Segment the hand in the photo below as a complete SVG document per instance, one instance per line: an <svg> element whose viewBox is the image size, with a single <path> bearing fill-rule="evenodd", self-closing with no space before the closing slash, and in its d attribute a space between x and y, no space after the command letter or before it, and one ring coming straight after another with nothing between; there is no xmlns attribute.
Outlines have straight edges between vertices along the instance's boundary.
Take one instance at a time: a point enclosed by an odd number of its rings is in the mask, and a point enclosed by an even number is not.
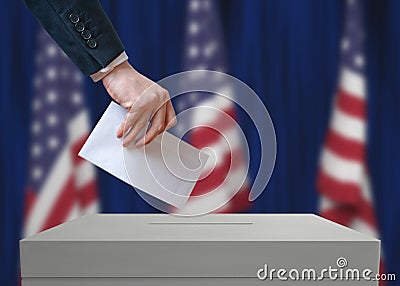
<svg viewBox="0 0 400 286"><path fill-rule="evenodd" d="M146 126L151 116L151 124L144 135L136 141L136 147L140 148L144 145L149 143L158 135L176 124L176 119L174 110L169 97L168 91L139 73L126 61L118 66L110 73L103 78L103 85L111 97L128 111L123 123L120 126L117 133L118 138L123 138L123 146L126 147L134 141L137 136Z"/></svg>

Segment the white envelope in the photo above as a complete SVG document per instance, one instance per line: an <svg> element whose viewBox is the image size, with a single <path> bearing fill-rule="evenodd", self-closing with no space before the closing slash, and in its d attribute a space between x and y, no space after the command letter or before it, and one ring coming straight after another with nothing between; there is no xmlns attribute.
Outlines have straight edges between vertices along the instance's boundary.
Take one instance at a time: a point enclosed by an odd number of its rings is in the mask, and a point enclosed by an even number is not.
<svg viewBox="0 0 400 286"><path fill-rule="evenodd" d="M208 159L208 155L169 133L165 132L157 137L149 144L144 147L138 149L132 144L127 148L123 148L121 140L116 137L117 130L119 126L123 121L127 111L116 103L112 102L104 113L82 148L78 155L89 161L125 182L142 191L177 208L183 207L186 203Z"/></svg>

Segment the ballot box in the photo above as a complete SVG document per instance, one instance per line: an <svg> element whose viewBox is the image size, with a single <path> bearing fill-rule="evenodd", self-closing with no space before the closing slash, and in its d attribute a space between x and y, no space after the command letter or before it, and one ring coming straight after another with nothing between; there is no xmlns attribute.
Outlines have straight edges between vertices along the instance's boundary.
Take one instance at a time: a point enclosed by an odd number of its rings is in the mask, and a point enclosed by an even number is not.
<svg viewBox="0 0 400 286"><path fill-rule="evenodd" d="M147 286L188 286L220 285L229 286L278 285L377 285L373 278L377 274L380 251L380 241L312 214L217 214L194 217L181 217L164 214L124 214L116 215L101 214L84 216L20 241L22 286L117 286L134 285Z"/></svg>

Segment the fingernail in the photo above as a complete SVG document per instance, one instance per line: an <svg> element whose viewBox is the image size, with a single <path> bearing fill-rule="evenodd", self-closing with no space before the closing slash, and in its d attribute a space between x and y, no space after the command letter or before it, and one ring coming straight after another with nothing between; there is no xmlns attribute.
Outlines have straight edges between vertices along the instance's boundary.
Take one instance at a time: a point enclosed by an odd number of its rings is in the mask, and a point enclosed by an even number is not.
<svg viewBox="0 0 400 286"><path fill-rule="evenodd" d="M140 148L144 146L145 140L143 139L139 140L138 140L135 145L137 148Z"/></svg>

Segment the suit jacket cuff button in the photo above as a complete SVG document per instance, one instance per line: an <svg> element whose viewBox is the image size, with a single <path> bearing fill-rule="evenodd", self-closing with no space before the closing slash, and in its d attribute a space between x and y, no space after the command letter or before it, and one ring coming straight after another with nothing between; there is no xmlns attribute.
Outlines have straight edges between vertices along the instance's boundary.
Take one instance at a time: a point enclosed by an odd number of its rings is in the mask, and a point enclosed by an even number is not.
<svg viewBox="0 0 400 286"><path fill-rule="evenodd" d="M97 41L93 38L91 38L87 40L87 44L89 47L89 48L93 49L97 47Z"/></svg>
<svg viewBox="0 0 400 286"><path fill-rule="evenodd" d="M87 40L91 38L91 32L89 30L85 30L81 32L81 35L84 40Z"/></svg>
<svg viewBox="0 0 400 286"><path fill-rule="evenodd" d="M78 15L74 13L71 13L69 16L70 21L75 24L75 23L79 22L80 19Z"/></svg>
<svg viewBox="0 0 400 286"><path fill-rule="evenodd" d="M75 24L75 29L79 32L80 32L84 31L85 27L85 25L81 22L79 22Z"/></svg>

